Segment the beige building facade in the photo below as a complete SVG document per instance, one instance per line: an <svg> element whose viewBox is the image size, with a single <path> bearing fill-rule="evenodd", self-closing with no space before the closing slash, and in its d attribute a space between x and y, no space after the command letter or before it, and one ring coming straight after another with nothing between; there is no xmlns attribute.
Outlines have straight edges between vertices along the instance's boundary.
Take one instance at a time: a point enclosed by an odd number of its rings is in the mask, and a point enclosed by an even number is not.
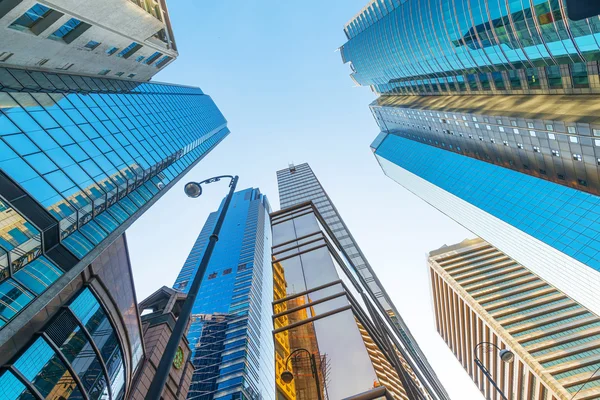
<svg viewBox="0 0 600 400"><path fill-rule="evenodd" d="M600 365L600 318L482 239L473 239L451 246L445 246L429 254L429 269L436 327L442 337L464 368L487 399L502 399L499 394L475 363L476 355L509 400L559 400L568 399L585 400L600 399L600 374L596 373ZM515 355L513 363L502 363L497 349L510 349Z"/></svg>

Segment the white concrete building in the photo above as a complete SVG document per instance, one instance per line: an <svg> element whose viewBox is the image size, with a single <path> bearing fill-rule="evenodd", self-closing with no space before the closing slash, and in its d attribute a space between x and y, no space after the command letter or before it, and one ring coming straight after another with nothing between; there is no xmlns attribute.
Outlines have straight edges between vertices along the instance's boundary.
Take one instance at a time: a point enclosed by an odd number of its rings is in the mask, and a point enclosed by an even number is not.
<svg viewBox="0 0 600 400"><path fill-rule="evenodd" d="M30 69L69 71L77 74L146 81L175 59L178 55L165 0L2 0L0 4L0 66L13 66Z"/></svg>

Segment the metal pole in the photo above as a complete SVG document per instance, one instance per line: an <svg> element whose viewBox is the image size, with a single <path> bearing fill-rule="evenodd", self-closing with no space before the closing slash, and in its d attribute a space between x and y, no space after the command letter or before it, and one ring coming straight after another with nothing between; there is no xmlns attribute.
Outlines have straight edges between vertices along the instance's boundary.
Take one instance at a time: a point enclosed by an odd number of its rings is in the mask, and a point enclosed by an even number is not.
<svg viewBox="0 0 600 400"><path fill-rule="evenodd" d="M311 366L313 371L313 375L315 379L316 386L317 392L317 398L318 400L322 400L322 394L321 392L318 371L316 363L314 354L310 353L309 352L311 362Z"/></svg>
<svg viewBox="0 0 600 400"><path fill-rule="evenodd" d="M156 373L145 398L147 400L160 400L169 375L174 358L186 328L198 293L200 288L203 276L206 270L216 243L226 214L238 181L238 176L234 176L230 184L230 190L227 196L223 207L209 240L207 247L197 271L192 282L191 286L176 323L160 361ZM206 181L210 184L210 179Z"/></svg>
<svg viewBox="0 0 600 400"><path fill-rule="evenodd" d="M483 345L488 345L493 347L497 350L501 350L498 346L492 343L488 342L481 342L476 345L474 351L474 361L477 367L481 369L483 373L497 391L500 395L503 400L508 400L501 389L500 389L489 371L478 358L477 351L478 348Z"/></svg>

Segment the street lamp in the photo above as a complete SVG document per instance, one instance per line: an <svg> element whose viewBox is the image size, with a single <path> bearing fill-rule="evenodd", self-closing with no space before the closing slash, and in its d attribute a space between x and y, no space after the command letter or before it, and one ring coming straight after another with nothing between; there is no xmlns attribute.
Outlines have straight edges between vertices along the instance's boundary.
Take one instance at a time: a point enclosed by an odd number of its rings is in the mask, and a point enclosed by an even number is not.
<svg viewBox="0 0 600 400"><path fill-rule="evenodd" d="M287 384L292 382L294 376L292 372L288 369L288 365L290 360L293 355L299 352L305 352L309 354L311 365L311 369L313 377L314 377L317 391L317 399L322 400L322 396L319 379L318 371L316 363L314 354L306 349L302 348L298 348L291 352L289 356L286 358L285 365L286 369L282 372L280 376L281 380Z"/></svg>
<svg viewBox="0 0 600 400"><path fill-rule="evenodd" d="M184 334L195 300L200 288L203 276L206 270L216 243L226 214L234 193L238 180L238 176L224 175L210 178L200 182L191 182L185 185L184 190L187 195L192 198L198 198L202 193L201 184L208 184L219 181L224 178L228 178L231 180L229 185L230 189L222 209L212 233L200 264L198 270L195 275L180 313L156 371L156 373L146 395L146 400L160 400L174 360L180 342Z"/></svg>
<svg viewBox="0 0 600 400"><path fill-rule="evenodd" d="M498 386L492 377L492 376L488 370L479 359L477 355L477 351L480 346L486 345L498 350L500 358L503 362L508 364L512 362L514 358L514 353L507 349L501 349L496 345L492 343L488 342L481 342L476 345L474 349L475 357L475 364L481 369L483 373L498 392L503 400L508 400L502 391Z"/></svg>

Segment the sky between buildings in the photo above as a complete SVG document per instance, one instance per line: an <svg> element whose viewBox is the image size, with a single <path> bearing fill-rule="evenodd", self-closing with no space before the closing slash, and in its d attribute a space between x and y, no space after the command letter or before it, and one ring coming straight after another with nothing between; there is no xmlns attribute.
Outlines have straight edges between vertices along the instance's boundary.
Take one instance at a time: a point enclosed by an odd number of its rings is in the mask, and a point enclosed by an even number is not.
<svg viewBox="0 0 600 400"><path fill-rule="evenodd" d="M193 200L183 195L183 184L190 180L198 181L215 175L239 174L238 189L257 187L268 196L274 211L279 209L275 170L287 167L289 163L309 163L325 188L452 398L458 400L482 400L482 396L435 330L426 263L427 252L446 244L453 244L473 235L383 175L368 146L379 131L367 105L376 97L367 87L355 87L337 49L346 41L342 26L366 4L367 0L324 0L302 1L276 0L170 0L169 8L180 56L154 80L202 87L213 98L227 119L232 133L126 232L139 301L164 285L172 285L209 213L215 210L228 190L225 182L205 186L203 197Z"/></svg>

